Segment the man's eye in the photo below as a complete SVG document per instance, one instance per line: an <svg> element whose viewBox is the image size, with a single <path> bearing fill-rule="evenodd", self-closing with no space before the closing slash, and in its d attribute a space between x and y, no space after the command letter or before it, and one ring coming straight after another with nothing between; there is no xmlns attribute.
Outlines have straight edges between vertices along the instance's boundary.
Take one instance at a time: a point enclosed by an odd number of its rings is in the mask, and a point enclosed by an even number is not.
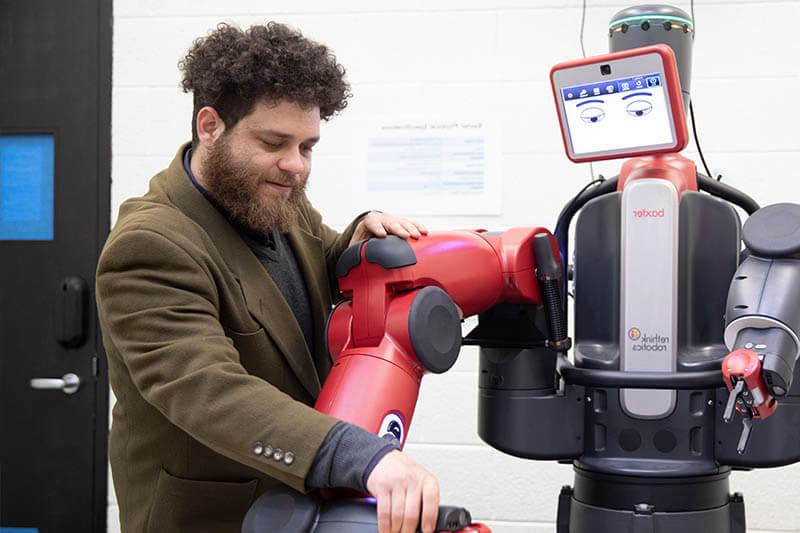
<svg viewBox="0 0 800 533"><path fill-rule="evenodd" d="M281 148L282 144L280 143L273 143L266 141L262 141L269 149L276 150Z"/></svg>
<svg viewBox="0 0 800 533"><path fill-rule="evenodd" d="M313 146L301 146L301 150L303 153L310 154L313 150Z"/></svg>
<svg viewBox="0 0 800 533"><path fill-rule="evenodd" d="M645 115L651 112L653 107L651 103L646 100L637 100L630 103L626 106L626 110L629 115L636 117L640 117Z"/></svg>
<svg viewBox="0 0 800 533"><path fill-rule="evenodd" d="M590 107L583 110L580 114L581 119L585 122L590 123L595 123L601 121L605 116L605 112L601 108L597 107Z"/></svg>

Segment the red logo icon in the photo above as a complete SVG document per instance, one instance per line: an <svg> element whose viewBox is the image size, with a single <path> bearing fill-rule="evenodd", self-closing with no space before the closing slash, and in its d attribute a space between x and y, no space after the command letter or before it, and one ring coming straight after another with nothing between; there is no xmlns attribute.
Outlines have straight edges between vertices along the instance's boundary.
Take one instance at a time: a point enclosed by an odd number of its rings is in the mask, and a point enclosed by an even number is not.
<svg viewBox="0 0 800 533"><path fill-rule="evenodd" d="M628 332L628 336L631 340L635 341L639 339L641 336L641 331L637 328L631 328Z"/></svg>

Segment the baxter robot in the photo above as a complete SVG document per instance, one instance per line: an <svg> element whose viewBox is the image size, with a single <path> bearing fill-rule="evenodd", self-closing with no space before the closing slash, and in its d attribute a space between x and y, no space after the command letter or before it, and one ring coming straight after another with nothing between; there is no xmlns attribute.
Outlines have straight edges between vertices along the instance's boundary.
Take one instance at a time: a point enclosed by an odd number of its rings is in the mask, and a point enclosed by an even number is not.
<svg viewBox="0 0 800 533"><path fill-rule="evenodd" d="M627 157L618 176L582 190L563 210L553 233L543 228L517 228L501 233L466 231L433 233L414 242L392 237L368 240L346 249L336 268L344 299L330 315L326 338L334 365L315 407L404 445L424 373L445 373L454 363L463 344L480 346L478 435L493 448L521 458L572 463L574 486L562 488L557 515L557 533L745 533L744 498L728 491L730 470L786 465L800 460L800 380L794 379L800 341L800 205L778 204L761 209L745 194L697 172L695 164L679 154L688 141L685 112L689 97L693 24L686 12L667 6L639 6L617 13L610 27L611 54L555 65L550 75L567 156L576 163ZM278 488L261 496L246 516L243 532L376 533L375 505L364 498L315 498ZM439 531L489 531L461 508L441 507ZM574 296L574 344L567 334L567 295L570 283ZM478 326L464 339L461 333L461 316L478 315ZM569 231L574 218L575 252L569 265ZM742 228L735 205L751 215Z"/></svg>

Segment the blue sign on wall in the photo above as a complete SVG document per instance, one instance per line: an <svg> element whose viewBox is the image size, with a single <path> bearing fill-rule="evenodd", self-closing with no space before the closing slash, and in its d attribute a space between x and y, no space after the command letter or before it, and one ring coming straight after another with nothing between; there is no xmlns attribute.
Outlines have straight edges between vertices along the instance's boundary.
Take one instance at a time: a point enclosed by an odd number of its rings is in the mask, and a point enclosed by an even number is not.
<svg viewBox="0 0 800 533"><path fill-rule="evenodd" d="M52 240L54 219L54 138L52 134L2 134L0 138L0 240Z"/></svg>

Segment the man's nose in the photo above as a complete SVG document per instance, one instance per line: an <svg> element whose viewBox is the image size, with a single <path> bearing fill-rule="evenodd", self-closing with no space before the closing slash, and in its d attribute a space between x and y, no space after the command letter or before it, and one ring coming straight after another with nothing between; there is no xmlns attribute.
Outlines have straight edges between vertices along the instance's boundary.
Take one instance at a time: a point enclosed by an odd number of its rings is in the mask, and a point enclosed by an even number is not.
<svg viewBox="0 0 800 533"><path fill-rule="evenodd" d="M294 175L301 174L305 169L303 160L299 152L293 149L292 151L284 155L278 162L279 169L285 173Z"/></svg>

